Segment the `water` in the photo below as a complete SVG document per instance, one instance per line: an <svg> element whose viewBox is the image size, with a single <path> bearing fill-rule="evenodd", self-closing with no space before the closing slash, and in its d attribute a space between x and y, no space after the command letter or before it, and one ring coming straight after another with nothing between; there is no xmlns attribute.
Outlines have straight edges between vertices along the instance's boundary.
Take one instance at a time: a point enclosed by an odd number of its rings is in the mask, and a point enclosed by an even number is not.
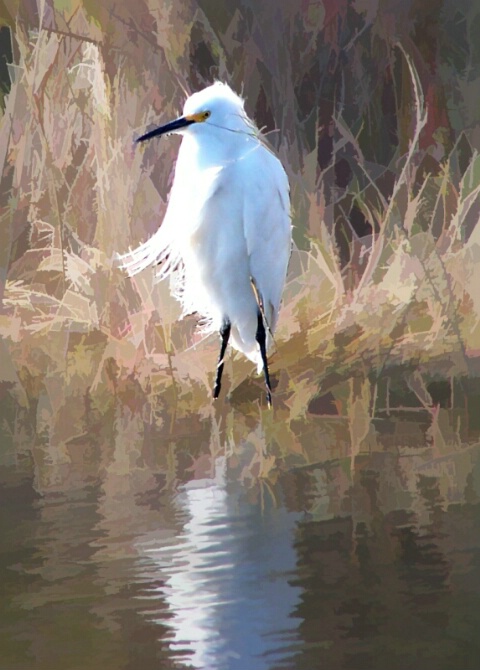
<svg viewBox="0 0 480 670"><path fill-rule="evenodd" d="M166 669L238 670L393 669L478 669L480 652L480 506L478 495L479 450L476 446L439 461L416 463L414 477L407 474L418 456L416 451L371 454L352 474L340 460L286 471L274 481L246 486L230 481L225 457L212 456L210 473L173 486L150 477L148 486L116 472L95 485L39 490L26 469L12 463L1 468L0 639L0 668L7 670Z"/></svg>

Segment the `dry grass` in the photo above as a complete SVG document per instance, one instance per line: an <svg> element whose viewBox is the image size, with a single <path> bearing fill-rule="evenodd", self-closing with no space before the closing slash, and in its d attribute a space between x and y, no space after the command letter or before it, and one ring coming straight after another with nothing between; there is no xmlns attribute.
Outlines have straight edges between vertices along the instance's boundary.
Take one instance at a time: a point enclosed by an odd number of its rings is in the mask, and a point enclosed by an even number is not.
<svg viewBox="0 0 480 670"><path fill-rule="evenodd" d="M13 26L18 62L11 69L13 81L0 124L0 156L3 171L0 243L4 271L0 378L5 400L4 430L21 442L22 432L33 433L48 447L46 476L65 480L80 446L97 465L108 457L88 454L105 442L128 444L133 433L146 443L153 433L180 444L184 436L196 435L201 444L260 444L247 471L267 478L281 458L300 465L320 458L308 440L317 413L348 424L349 455L376 447L375 419L405 404L430 416L430 439L437 444L443 434L438 419L442 401L434 395L435 382L448 384L450 408L466 407L457 436L470 425L462 380L475 375L480 351L480 225L480 158L471 141L478 129L455 133L454 141L443 141L444 128L432 126L439 114L425 93L410 40L395 45L385 34L379 48L388 67L398 70L397 139L383 164L373 156L382 154L381 139L367 152L368 125L380 107L367 106L368 70L357 77L357 108L365 112L360 125L351 121L346 100L329 101L332 113L327 128L321 111L302 118L301 105L321 106L321 86L313 79L315 40L320 33L332 56L336 49L327 19L312 6L306 10L292 3L277 16L273 3L267 3L263 21L242 9L212 25L207 11L188 5L159 10L144 2L135 21L126 9L85 9L79 1L60 12L38 18L37 27L25 15ZM177 146L175 139L150 144L144 152L133 146L132 137L156 118L173 118L183 101L182 86L202 86L212 75L228 77L238 89L244 82L247 105L261 123L275 119L279 132L270 135L290 175L296 241L271 365L276 384L273 414L265 412L261 380L254 379L252 365L234 354L225 369L225 398L212 408L211 390L217 339L197 341L194 318L178 322L179 310L166 283L153 284L153 270L130 281L114 265L114 255L142 241L157 228L164 212ZM293 27L302 22L286 48L277 35L279 25ZM122 455L126 469L146 456L142 446ZM331 138L331 163L320 171L319 162L326 136ZM362 215L368 234L359 234L350 221L353 209ZM359 42L343 50L360 48L352 58L353 76L357 75L363 58ZM338 165L348 163L351 177L339 186ZM335 443L336 427L330 437L324 433L322 450Z"/></svg>

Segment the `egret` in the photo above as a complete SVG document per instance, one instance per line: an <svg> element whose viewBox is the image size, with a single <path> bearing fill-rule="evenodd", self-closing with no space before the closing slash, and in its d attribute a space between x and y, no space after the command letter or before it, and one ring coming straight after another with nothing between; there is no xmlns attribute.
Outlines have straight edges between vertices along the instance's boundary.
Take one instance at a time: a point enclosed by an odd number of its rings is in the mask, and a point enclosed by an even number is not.
<svg viewBox="0 0 480 670"><path fill-rule="evenodd" d="M136 141L142 142L161 135L175 133L182 136L166 213L162 224L152 237L137 248L119 257L123 267L131 276L151 265L156 265L159 280L173 274L172 292L183 305L183 315L196 312L205 319L206 331L219 330L221 342L213 393L215 399L219 396L226 349L229 341L264 373L268 405L271 406L271 387L268 368L267 351L273 340L291 249L291 229L288 179L280 161L265 144L258 130L244 110L244 102L227 84L216 82L186 99L182 116L139 137Z"/></svg>

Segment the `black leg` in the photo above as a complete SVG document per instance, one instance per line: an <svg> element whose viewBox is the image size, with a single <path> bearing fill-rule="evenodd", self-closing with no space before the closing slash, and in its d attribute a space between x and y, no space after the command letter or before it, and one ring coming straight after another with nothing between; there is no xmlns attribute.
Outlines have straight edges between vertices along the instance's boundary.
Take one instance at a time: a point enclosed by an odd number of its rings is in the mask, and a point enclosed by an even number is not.
<svg viewBox="0 0 480 670"><path fill-rule="evenodd" d="M259 345L263 366L264 375L267 392L267 399L268 407L271 408L272 404L271 387L269 375L267 358L266 351L266 333L262 314L261 314L259 310L258 315L256 337L256 339Z"/></svg>
<svg viewBox="0 0 480 670"><path fill-rule="evenodd" d="M229 320L225 320L220 330L221 341L221 345L220 352L217 365L216 377L213 392L213 398L216 399L218 398L221 388L221 381L224 365L224 359L225 353L229 338L231 329L231 324Z"/></svg>

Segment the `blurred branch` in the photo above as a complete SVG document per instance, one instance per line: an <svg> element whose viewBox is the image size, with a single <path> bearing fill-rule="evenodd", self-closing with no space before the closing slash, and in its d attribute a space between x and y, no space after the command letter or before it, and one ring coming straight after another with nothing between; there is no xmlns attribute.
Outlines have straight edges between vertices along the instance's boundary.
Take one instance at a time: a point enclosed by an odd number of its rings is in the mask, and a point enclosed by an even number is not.
<svg viewBox="0 0 480 670"><path fill-rule="evenodd" d="M56 34L63 37L68 37L72 39L78 40L89 43L94 44L98 46L103 46L103 42L92 38L67 31L61 30L56 28L52 28L43 26L41 29L46 32L50 34Z"/></svg>

